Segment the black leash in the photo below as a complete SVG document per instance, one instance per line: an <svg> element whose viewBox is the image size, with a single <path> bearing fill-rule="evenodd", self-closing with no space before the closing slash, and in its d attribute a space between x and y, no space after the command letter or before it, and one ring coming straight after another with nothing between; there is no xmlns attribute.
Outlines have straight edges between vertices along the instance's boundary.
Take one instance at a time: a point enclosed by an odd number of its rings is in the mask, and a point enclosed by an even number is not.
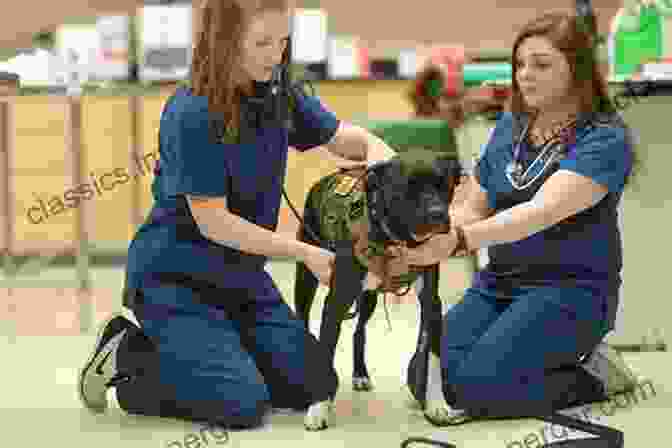
<svg viewBox="0 0 672 448"><path fill-rule="evenodd" d="M539 448L624 448L624 433L617 429L589 422L555 412L549 415L536 417L541 420L557 425L587 433L595 437L559 441L543 444ZM406 448L411 444L424 444L437 446L445 448L458 448L454 444L424 437L411 437L401 442L401 448Z"/></svg>
<svg viewBox="0 0 672 448"><path fill-rule="evenodd" d="M455 445L445 442L431 439L423 437L412 437L405 440L401 443L401 448L406 448L412 443L420 443L429 445L433 445L445 448L457 448Z"/></svg>

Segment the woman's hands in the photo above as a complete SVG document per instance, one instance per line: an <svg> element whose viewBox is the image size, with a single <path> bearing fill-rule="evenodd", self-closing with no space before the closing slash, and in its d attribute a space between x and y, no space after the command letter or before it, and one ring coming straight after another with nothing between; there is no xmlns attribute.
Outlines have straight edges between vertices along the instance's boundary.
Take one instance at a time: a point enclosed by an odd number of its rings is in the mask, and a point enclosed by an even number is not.
<svg viewBox="0 0 672 448"><path fill-rule="evenodd" d="M339 158L336 161L336 165L339 170L346 171L356 169L366 170L367 166L367 161L358 161Z"/></svg>
<svg viewBox="0 0 672 448"><path fill-rule="evenodd" d="M451 231L450 233L444 233L435 235L428 241L415 248L405 248L405 255L406 261L409 265L422 266L427 266L436 264L447 258L453 253L458 242L455 232Z"/></svg>
<svg viewBox="0 0 672 448"><path fill-rule="evenodd" d="M403 286L401 278L409 273L410 268L406 258L403 247L391 246L385 249L385 254L373 256L369 257L368 262L369 273L372 280L372 284L374 288L382 287L383 291L388 291L392 292L399 291Z"/></svg>
<svg viewBox="0 0 672 448"><path fill-rule="evenodd" d="M399 289L400 285L395 286L395 282L400 275L405 275L408 271L408 264L404 256L403 252L396 252L388 251L385 257L381 256L372 258L369 265L370 273L374 282L376 287L383 285L386 289L393 290ZM330 286L330 282L334 274L335 264L335 254L329 251L316 246L310 246L306 251L302 259L303 262L318 279L320 283L326 286Z"/></svg>
<svg viewBox="0 0 672 448"><path fill-rule="evenodd" d="M438 234L434 236L428 241L415 248L389 248L385 257L375 257L371 259L369 269L378 282L393 282L395 278L406 273L415 266L419 267L435 265L452 255L458 243L456 233L452 230L450 233ZM329 286L335 269L335 253L317 246L307 245L302 260L323 285Z"/></svg>
<svg viewBox="0 0 672 448"><path fill-rule="evenodd" d="M407 273L414 266L429 266L437 264L446 259L454 250L457 245L457 239L454 232L436 235L427 242L415 248L394 248L389 250L386 257L375 257L371 261L369 268L378 284L384 283L387 288L394 289L393 283L397 276ZM321 284L329 287L335 268L335 253L316 246L308 246L302 260L310 270L318 279Z"/></svg>

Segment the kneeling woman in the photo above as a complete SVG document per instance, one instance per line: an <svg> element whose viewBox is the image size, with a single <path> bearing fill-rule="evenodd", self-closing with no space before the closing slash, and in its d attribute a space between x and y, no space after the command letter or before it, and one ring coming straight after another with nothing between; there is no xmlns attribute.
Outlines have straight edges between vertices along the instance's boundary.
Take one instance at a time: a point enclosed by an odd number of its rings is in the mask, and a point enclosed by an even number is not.
<svg viewBox="0 0 672 448"><path fill-rule="evenodd" d="M635 378L618 354L601 341L614 326L621 280L622 244L617 221L617 208L630 175L634 157L629 131L610 103L596 63L591 36L581 30L574 16L551 12L528 24L520 33L513 48L513 84L512 113L506 113L498 120L474 173L470 197L453 216L454 230L406 253L409 264L430 265L456 254L488 247L489 265L475 276L463 299L445 314L440 357L440 371L430 374L429 399L445 400L449 408L432 406L427 418L435 424L457 424L474 417L524 417L604 399L635 386Z"/></svg>
<svg viewBox="0 0 672 448"><path fill-rule="evenodd" d="M152 211L130 244L126 277L129 294L126 304L137 318L138 326L119 315L103 323L95 349L80 375L79 392L84 405L93 412L105 412L109 394L126 413L203 421L231 429L259 426L269 407L307 410L306 429L320 429L328 424L329 403L336 391L338 378L323 350L288 306L265 267L268 257L289 257L303 261L322 283L329 284L334 253L275 233L286 167L288 145L302 151L323 145L334 154L347 159L373 162L392 157L395 153L380 140L358 127L344 125L315 98L297 94L292 109L294 127L290 130L281 123L263 123L264 109L246 118L253 138L240 140L239 111L244 102L253 111L254 98L267 98L272 71L289 58L287 49L292 13L286 0L207 0L204 4L200 34L194 52L191 88L181 88L167 100L161 118L159 137L160 168L152 186L154 201Z"/></svg>

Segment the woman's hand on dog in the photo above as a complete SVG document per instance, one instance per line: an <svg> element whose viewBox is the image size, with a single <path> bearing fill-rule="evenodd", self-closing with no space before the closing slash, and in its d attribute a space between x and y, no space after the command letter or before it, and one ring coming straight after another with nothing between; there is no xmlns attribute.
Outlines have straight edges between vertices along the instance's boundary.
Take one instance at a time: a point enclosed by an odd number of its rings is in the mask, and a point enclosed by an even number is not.
<svg viewBox="0 0 672 448"><path fill-rule="evenodd" d="M357 169L362 170L366 170L367 166L367 162L365 161L350 160L341 158L336 159L336 165L339 170L344 171L356 170Z"/></svg>
<svg viewBox="0 0 672 448"><path fill-rule="evenodd" d="M307 250L305 255L302 261L318 279L320 283L326 286L330 286L330 281L334 273L335 257L334 253L325 249L315 246L310 246Z"/></svg>
<svg viewBox="0 0 672 448"><path fill-rule="evenodd" d="M390 246L385 249L385 255L369 257L369 273L372 278L372 284L371 288L377 288L382 287L383 291L392 292L398 291L405 286L404 277L409 273L410 267L406 258L405 253L401 247L397 246Z"/></svg>
<svg viewBox="0 0 672 448"><path fill-rule="evenodd" d="M437 264L446 259L454 250L458 243L455 232L438 234L434 236L428 241L421 245L413 248L405 248L404 250L407 263L412 266L428 266Z"/></svg>

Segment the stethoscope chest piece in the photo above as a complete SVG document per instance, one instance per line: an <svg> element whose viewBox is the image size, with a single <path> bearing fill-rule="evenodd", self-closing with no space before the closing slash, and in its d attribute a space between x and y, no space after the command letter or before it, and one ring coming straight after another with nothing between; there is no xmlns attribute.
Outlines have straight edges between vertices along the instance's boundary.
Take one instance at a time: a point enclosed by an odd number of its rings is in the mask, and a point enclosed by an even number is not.
<svg viewBox="0 0 672 448"><path fill-rule="evenodd" d="M515 161L512 161L507 164L506 169L506 173L511 176L519 177L522 174L523 168L521 164Z"/></svg>

